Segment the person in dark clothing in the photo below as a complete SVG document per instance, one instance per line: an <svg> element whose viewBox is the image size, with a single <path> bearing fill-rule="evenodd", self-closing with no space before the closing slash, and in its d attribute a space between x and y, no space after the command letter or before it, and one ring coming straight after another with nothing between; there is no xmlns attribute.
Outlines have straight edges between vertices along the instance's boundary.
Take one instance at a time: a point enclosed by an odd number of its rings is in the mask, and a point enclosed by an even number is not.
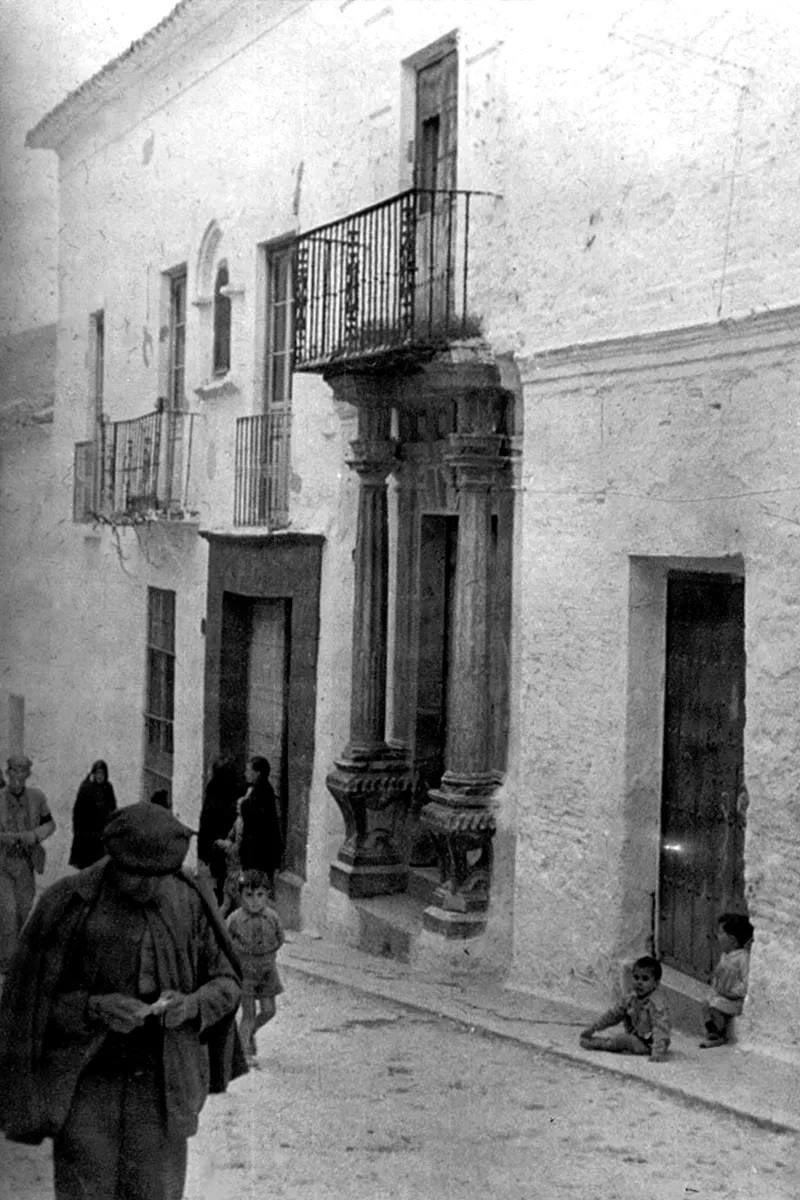
<svg viewBox="0 0 800 1200"><path fill-rule="evenodd" d="M238 808L242 823L239 844L239 857L242 870L258 870L267 873L274 895L274 877L282 862L283 852L283 840L276 794L270 782L270 765L267 759L255 755L248 762L245 775L249 787Z"/></svg>
<svg viewBox="0 0 800 1200"><path fill-rule="evenodd" d="M215 843L227 838L237 816L237 801L242 793L241 778L232 759L224 756L213 763L210 777L206 787L199 822L197 850L198 858L208 869L214 882L214 889L219 903L222 903L227 869L225 850Z"/></svg>
<svg viewBox="0 0 800 1200"><path fill-rule="evenodd" d="M93 763L87 778L80 785L73 809L72 820L73 836L69 860L69 865L82 869L91 865L105 854L102 839L103 830L117 808L114 789L108 778L108 768L105 761L99 760Z"/></svg>
<svg viewBox="0 0 800 1200"><path fill-rule="evenodd" d="M53 1138L55 1200L179 1200L184 1193L188 1138L194 1133L208 1090L220 1090L246 1068L234 1022L242 978L235 951L213 900L181 867L192 833L169 812L147 801L121 809L103 831L107 858L46 888L26 926L4 988L0 1008L0 1127L10 1139L33 1144Z"/></svg>

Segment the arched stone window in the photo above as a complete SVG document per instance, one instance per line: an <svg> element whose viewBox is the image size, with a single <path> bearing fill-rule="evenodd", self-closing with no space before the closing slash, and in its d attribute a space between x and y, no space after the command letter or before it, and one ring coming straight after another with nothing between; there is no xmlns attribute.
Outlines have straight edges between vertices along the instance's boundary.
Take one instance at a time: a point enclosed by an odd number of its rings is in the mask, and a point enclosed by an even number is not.
<svg viewBox="0 0 800 1200"><path fill-rule="evenodd" d="M213 374L217 376L225 374L230 370L231 329L231 300L225 289L229 283L229 274L227 264L223 261L217 268L214 290L213 305Z"/></svg>
<svg viewBox="0 0 800 1200"><path fill-rule="evenodd" d="M243 288L237 285L237 262L234 249L224 237L222 227L212 218L205 231L198 252L196 276L196 293L192 303L198 312L196 369L199 380L193 391L203 399L219 398L239 393L239 386L233 374L238 356L236 347L237 327L237 305L243 294Z"/></svg>

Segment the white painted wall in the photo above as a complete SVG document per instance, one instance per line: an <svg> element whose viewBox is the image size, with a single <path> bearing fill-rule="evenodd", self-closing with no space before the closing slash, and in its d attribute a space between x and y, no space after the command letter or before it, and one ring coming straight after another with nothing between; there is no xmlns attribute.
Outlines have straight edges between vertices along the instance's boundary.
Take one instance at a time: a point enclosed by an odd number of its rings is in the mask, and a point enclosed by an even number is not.
<svg viewBox="0 0 800 1200"><path fill-rule="evenodd" d="M228 6L162 54L155 43L110 78L132 83L75 125L61 149L59 382L50 466L20 475L34 442L3 458L3 488L43 496L1 537L20 567L1 587L16 622L2 662L2 685L30 695L29 738L39 781L54 798L61 826L53 859L63 864L69 803L92 757L105 755L123 802L139 794L146 585L178 591L176 795L180 815L196 820L200 795L205 544L192 529L94 534L71 523L72 446L87 433L90 312L106 310L106 403L112 420L149 411L162 387L163 271L187 262L190 300L199 298L198 256L210 221L217 221L235 288L233 359L227 395L195 394L210 374L203 308L189 308L187 390L196 414L193 500L204 528L231 527L234 418L260 410L261 244L386 198L410 183L410 56L455 30L459 47L459 184L494 194L475 199L472 212L470 302L494 351L517 359L525 381L524 498L520 526L514 758L500 817L499 896L514 876L514 968L520 981L567 992L582 978L604 986L641 936L642 920L630 911L631 876L640 871L644 894L654 858L652 821L633 830L627 816L638 787L652 810L653 778L630 748L632 681L647 674L631 670L631 556L742 557L747 575L748 687L747 767L752 799L748 873L759 934L751 1008L754 1036L795 1041L797 916L788 892L796 870L779 846L796 844L791 783L796 734L793 492L796 428L789 362L771 351L781 322L739 360L681 365L695 351L660 344L621 370L583 349L559 365L536 355L547 348L716 321L787 305L797 297L798 216L793 199L798 126L791 56L798 18L774 2L752 14L729 4L587 2L546 10L525 0L394 0ZM342 418L323 382L296 379L293 443L292 526L324 535L316 746L304 920L324 919L328 859L342 828L323 778L347 737L355 482L342 464L353 416ZM45 628L32 638L30 611Z"/></svg>
<svg viewBox="0 0 800 1200"><path fill-rule="evenodd" d="M669 567L744 572L747 667L745 774L750 797L745 855L748 902L756 931L751 989L744 1024L751 1038L797 1052L800 1029L790 996L799 982L794 762L800 731L795 694L800 648L795 590L800 502L792 471L800 442L794 383L800 349L798 310L787 310L780 317L688 335L539 357L523 367L526 396L522 557L522 738L519 769L528 786L518 816L514 972L522 981L565 993L591 982L612 986L623 962L646 951L652 893L657 889L664 667L664 581Z"/></svg>

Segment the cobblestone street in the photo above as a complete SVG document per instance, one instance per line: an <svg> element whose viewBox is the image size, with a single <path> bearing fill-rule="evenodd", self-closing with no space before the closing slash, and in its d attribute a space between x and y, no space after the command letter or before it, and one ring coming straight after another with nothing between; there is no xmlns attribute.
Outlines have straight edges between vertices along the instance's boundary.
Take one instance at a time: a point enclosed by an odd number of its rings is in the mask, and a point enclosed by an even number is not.
<svg viewBox="0 0 800 1200"><path fill-rule="evenodd" d="M694 1196L741 1200L795 1200L800 1191L799 1140L703 1106L691 1106L630 1079L568 1062L435 1016L415 1012L288 969L276 1020L259 1034L260 1066L223 1096L210 1098L192 1143L186 1200L468 1200L554 1200L561 1195L583 1200L670 1200ZM51 1200L49 1149L2 1144L2 1200Z"/></svg>

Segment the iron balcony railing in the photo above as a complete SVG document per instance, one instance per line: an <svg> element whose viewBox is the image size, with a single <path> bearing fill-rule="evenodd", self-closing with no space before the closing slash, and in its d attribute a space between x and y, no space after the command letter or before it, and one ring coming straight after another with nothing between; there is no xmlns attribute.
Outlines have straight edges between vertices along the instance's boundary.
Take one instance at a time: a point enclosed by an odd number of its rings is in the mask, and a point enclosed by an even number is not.
<svg viewBox="0 0 800 1200"><path fill-rule="evenodd" d="M352 361L383 357L390 353L423 351L478 332L476 317L467 308L471 200L481 193L412 188L390 199L298 236L296 247L294 337L294 366L297 371L329 370Z"/></svg>
<svg viewBox="0 0 800 1200"><path fill-rule="evenodd" d="M234 521L234 526L265 526L271 528L286 527L289 518L288 507L290 453L290 411L273 411L268 413L239 418L236 423Z"/></svg>
<svg viewBox="0 0 800 1200"><path fill-rule="evenodd" d="M102 423L96 441L77 443L75 447L74 500L74 520L90 520L94 515L110 518L143 515L181 515L187 512L194 414L160 408L153 412L132 420Z"/></svg>

